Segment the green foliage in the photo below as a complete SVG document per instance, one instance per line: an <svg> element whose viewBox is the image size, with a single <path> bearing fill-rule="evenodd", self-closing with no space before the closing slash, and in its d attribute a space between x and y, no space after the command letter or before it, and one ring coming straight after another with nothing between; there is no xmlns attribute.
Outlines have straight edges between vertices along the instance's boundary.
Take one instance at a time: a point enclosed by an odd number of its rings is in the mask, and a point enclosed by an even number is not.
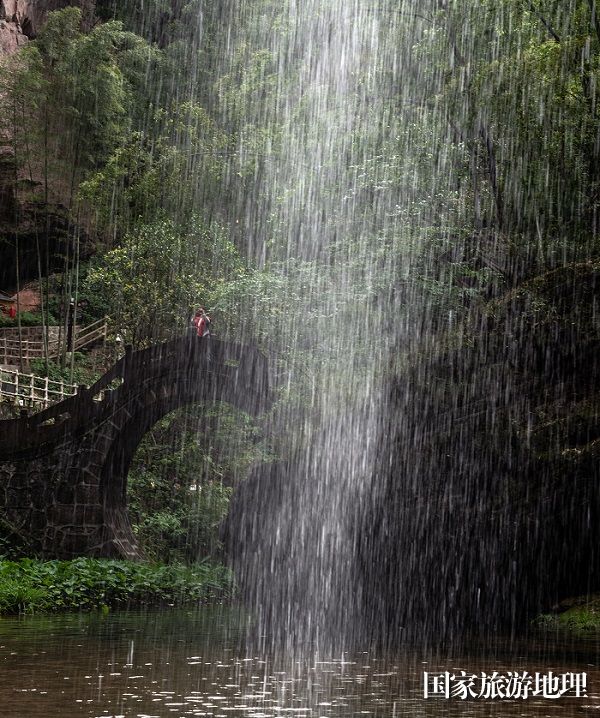
<svg viewBox="0 0 600 718"><path fill-rule="evenodd" d="M598 609L598 602L596 601L584 605L576 606L557 614L541 614L534 620L533 625L538 628L545 631L551 630L571 633L576 635L581 634L598 633L600 630L600 613Z"/></svg>
<svg viewBox="0 0 600 718"><path fill-rule="evenodd" d="M37 376L43 377L47 376L54 381L62 381L78 385L91 385L101 376L103 372L96 362L95 357L81 352L75 352L73 370L72 374L70 367L63 367L54 360L47 361L43 358L34 359L30 361L31 372Z"/></svg>
<svg viewBox="0 0 600 718"><path fill-rule="evenodd" d="M6 614L96 609L106 607L122 607L155 604L176 604L193 603L225 598L231 593L231 577L226 568L220 565L198 564L191 568L178 565L167 566L110 560L80 558L72 561L41 561L30 559L23 559L19 561L0 560L0 614Z"/></svg>
<svg viewBox="0 0 600 718"><path fill-rule="evenodd" d="M143 498L147 498L151 489L155 495L160 494L164 480L134 474L130 479L129 494L136 497L132 503L131 513L140 517L134 525L134 531L142 546L151 556L165 561L182 560L192 561L198 556L212 556L218 554L221 547L218 535L219 527L227 512L232 489L217 482L206 482L192 492L188 485L187 490L193 495L187 498L180 490L171 491L171 496L164 509L143 513L140 509ZM151 503L156 506L155 498Z"/></svg>
<svg viewBox="0 0 600 718"><path fill-rule="evenodd" d="M157 58L156 53L140 38L123 30L120 22L110 22L97 25L87 34L80 31L81 11L75 8L68 8L50 14L47 21L34 44L42 60L48 94L43 99L45 112L49 113L53 125L52 138L57 141L56 154L83 167L94 167L103 161L115 147L124 141L130 118L135 112L137 103L143 104L142 83L142 68L152 67Z"/></svg>
<svg viewBox="0 0 600 718"><path fill-rule="evenodd" d="M0 99L0 116L5 126L11 128L18 166L34 183L34 199L42 207L48 192L81 221L82 210L76 203L78 185L91 173L98 172L118 149L127 145L134 124L144 121L149 103L148 73L158 72L162 54L140 37L124 30L121 22L113 21L95 25L88 33L81 30L81 12L78 8L69 7L49 14L36 39L15 55L0 59L0 70L6 90Z"/></svg>
<svg viewBox="0 0 600 718"><path fill-rule="evenodd" d="M473 220L515 235L513 250L531 265L551 266L558 261L582 259L595 247L592 243L599 185L597 140L600 123L593 89L600 78L600 41L588 1L581 0L568 4L549 2L524 3L513 0L472 4L464 2L453 3L435 19L437 33L426 34L420 49L427 58L437 57L447 72L443 98L464 151L463 173L472 202L480 203ZM453 58L454 68L442 59L452 54L451 47L469 48L469 61Z"/></svg>
<svg viewBox="0 0 600 718"><path fill-rule="evenodd" d="M193 212L211 197L221 181L226 167L224 153L230 140L199 103L188 102L157 109L146 118L144 131L131 131L126 142L116 147L102 168L88 177L80 186L80 197L93 211L95 225L100 231L110 234L116 230L121 233L141 220L147 224L167 215L178 218L179 223L194 221Z"/></svg>
<svg viewBox="0 0 600 718"><path fill-rule="evenodd" d="M169 220L159 220L127 235L120 246L108 252L92 265L83 288L84 294L91 304L110 316L116 330L122 334L126 342L137 347L187 330L194 307L200 303L211 306L218 284L237 274L240 263L235 249L221 228L204 224L199 217L194 217L187 226L179 226Z"/></svg>
<svg viewBox="0 0 600 718"><path fill-rule="evenodd" d="M20 320L21 327L41 327L49 320L49 325L56 325L56 320L54 316L50 314L49 317L42 317L40 313L20 312L19 317L11 318L4 315L0 314L0 328L17 328Z"/></svg>
<svg viewBox="0 0 600 718"><path fill-rule="evenodd" d="M148 433L138 449L128 476L128 491L129 513L135 533L147 556L160 561L194 561L219 554L221 550L219 534L220 526L226 515L234 486L242 479L251 465L265 456L265 449L258 441L257 430L248 416L226 405L215 407L191 407L174 412L163 419Z"/></svg>
<svg viewBox="0 0 600 718"><path fill-rule="evenodd" d="M22 537L17 528L13 526L4 518L0 516L0 559L15 560L32 555L32 549L28 540ZM3 414L2 418L16 418L9 415L5 416Z"/></svg>

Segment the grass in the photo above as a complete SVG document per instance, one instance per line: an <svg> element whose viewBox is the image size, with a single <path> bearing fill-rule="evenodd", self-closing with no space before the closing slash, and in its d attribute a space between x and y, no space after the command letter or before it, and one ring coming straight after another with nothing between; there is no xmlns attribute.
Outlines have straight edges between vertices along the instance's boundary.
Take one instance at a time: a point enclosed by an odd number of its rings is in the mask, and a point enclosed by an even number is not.
<svg viewBox="0 0 600 718"><path fill-rule="evenodd" d="M79 558L71 561L43 561L32 559L22 559L18 561L0 560L0 615L11 615L25 613L38 613L134 607L145 605L179 605L223 600L231 595L231 574L223 565L200 564L193 567L179 565L161 565L99 559Z"/></svg>

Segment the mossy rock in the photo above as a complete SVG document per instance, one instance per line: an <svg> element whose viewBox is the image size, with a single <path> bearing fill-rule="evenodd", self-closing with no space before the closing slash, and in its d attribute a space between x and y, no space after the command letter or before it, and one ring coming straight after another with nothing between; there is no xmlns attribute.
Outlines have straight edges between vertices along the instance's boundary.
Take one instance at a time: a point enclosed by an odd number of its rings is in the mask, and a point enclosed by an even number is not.
<svg viewBox="0 0 600 718"><path fill-rule="evenodd" d="M560 603L556 613L542 614L535 619L534 624L541 629L563 630L569 632L575 633L596 632L600 631L600 594L587 597L568 599Z"/></svg>

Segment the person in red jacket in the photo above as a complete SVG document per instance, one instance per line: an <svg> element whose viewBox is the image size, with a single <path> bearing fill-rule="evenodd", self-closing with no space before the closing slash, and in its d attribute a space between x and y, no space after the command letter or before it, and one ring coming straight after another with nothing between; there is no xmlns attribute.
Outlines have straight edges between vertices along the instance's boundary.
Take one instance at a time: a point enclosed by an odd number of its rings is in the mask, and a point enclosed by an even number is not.
<svg viewBox="0 0 600 718"><path fill-rule="evenodd" d="M203 307L200 307L196 312L194 316L193 323L196 328L198 338L201 338L210 336L210 327L211 321L209 316L205 312Z"/></svg>

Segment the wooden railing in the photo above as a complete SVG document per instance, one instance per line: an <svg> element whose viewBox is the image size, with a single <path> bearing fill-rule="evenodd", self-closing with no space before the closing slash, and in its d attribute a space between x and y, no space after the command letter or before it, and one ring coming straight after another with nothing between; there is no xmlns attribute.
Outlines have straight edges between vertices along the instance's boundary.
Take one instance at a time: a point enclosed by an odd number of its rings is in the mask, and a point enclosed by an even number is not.
<svg viewBox="0 0 600 718"><path fill-rule="evenodd" d="M89 345L101 339L106 341L108 327L107 318L105 317L95 322L76 331L74 341L74 350L77 350Z"/></svg>
<svg viewBox="0 0 600 718"><path fill-rule="evenodd" d="M20 342L16 339L0 338L0 364L9 365L17 365L22 361L27 364L33 359L45 357L46 353L45 342L37 340L24 340ZM99 340L106 340L108 328L107 319L103 318L85 327L76 328L72 344L75 351L85 347ZM48 344L48 358L56 358L60 353L60 347L58 339L49 339Z"/></svg>
<svg viewBox="0 0 600 718"><path fill-rule="evenodd" d="M29 363L30 359L42 358L45 354L45 346L43 342L32 340L24 340L20 342L18 339L10 339L3 337L0 340L0 364L11 365L18 364L21 360L25 363ZM57 340L50 340L48 344L48 352L50 357L58 355L58 344Z"/></svg>
<svg viewBox="0 0 600 718"><path fill-rule="evenodd" d="M52 404L60 402L69 397L74 396L77 392L77 386L63 381L52 380L47 377L40 377L33 374L23 373L17 370L7 369L0 369L0 400L24 407L47 408Z"/></svg>

